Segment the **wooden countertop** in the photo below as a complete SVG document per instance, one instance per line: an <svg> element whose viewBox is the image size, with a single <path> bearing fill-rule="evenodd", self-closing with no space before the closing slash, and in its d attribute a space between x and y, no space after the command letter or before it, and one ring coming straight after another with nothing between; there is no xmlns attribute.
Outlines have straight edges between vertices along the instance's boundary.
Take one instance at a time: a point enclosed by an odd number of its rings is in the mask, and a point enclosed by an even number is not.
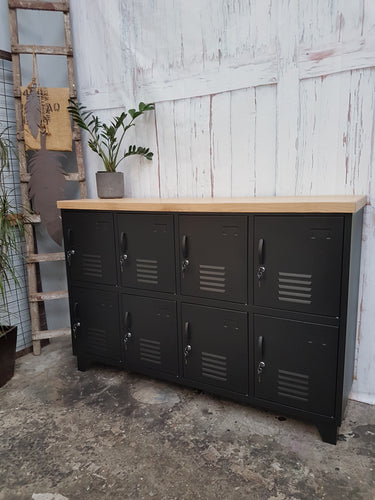
<svg viewBox="0 0 375 500"><path fill-rule="evenodd" d="M367 202L367 197L362 195L323 195L319 196L289 196L234 198L171 198L167 199L149 198L93 199L66 200L58 201L57 206L61 209L75 209L86 210L131 211L176 212L195 212L250 213L355 213L365 206Z"/></svg>

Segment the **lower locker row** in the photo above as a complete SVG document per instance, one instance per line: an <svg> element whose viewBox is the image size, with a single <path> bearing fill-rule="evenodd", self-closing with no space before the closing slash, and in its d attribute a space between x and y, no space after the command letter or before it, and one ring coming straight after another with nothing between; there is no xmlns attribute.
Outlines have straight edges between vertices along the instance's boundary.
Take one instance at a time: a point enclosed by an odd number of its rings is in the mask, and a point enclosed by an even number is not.
<svg viewBox="0 0 375 500"><path fill-rule="evenodd" d="M187 303L179 305L176 301L107 291L73 287L71 291L71 309L73 340L77 355L79 369L85 370L90 362L96 361L123 367L128 370L182 382L186 385L204 387L214 393L225 393L241 399L256 399L329 417L334 416L337 366L338 327L232 310Z"/></svg>

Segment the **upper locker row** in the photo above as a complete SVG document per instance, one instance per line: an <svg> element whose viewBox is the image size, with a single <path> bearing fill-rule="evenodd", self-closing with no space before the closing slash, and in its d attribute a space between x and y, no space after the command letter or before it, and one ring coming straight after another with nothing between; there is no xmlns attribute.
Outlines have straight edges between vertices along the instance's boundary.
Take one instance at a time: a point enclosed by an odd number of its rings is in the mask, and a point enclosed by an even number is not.
<svg viewBox="0 0 375 500"><path fill-rule="evenodd" d="M341 268L343 241L343 216L256 215L250 218L245 215L184 215L128 213L88 212L66 211L64 215L64 234L70 283L85 282L170 293L180 293L185 296L209 298L244 304L251 302L255 305L338 317L340 306ZM180 284L175 281L176 268L180 270Z"/></svg>

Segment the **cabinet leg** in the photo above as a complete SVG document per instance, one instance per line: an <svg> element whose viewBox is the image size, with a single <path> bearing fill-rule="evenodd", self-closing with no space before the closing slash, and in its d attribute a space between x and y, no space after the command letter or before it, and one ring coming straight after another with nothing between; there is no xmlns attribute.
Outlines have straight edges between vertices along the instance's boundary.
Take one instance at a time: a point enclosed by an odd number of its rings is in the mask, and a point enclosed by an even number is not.
<svg viewBox="0 0 375 500"><path fill-rule="evenodd" d="M79 357L77 357L77 367L78 371L82 371L83 372L87 371L88 367L88 361Z"/></svg>
<svg viewBox="0 0 375 500"><path fill-rule="evenodd" d="M338 428L336 424L326 423L324 424L318 424L316 425L323 441L327 443L336 445L337 441L337 432Z"/></svg>

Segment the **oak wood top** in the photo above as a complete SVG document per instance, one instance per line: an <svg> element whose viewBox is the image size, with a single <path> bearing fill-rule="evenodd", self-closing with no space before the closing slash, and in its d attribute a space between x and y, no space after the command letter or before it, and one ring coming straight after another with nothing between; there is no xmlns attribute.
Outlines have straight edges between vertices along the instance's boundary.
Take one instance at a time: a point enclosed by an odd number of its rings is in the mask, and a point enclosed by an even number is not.
<svg viewBox="0 0 375 500"><path fill-rule="evenodd" d="M362 195L321 195L319 196L292 196L225 198L170 198L166 199L150 198L93 199L65 200L56 202L59 209L66 209L124 211L181 212L211 213L215 212L230 213L355 213L365 206L367 202L367 197Z"/></svg>

